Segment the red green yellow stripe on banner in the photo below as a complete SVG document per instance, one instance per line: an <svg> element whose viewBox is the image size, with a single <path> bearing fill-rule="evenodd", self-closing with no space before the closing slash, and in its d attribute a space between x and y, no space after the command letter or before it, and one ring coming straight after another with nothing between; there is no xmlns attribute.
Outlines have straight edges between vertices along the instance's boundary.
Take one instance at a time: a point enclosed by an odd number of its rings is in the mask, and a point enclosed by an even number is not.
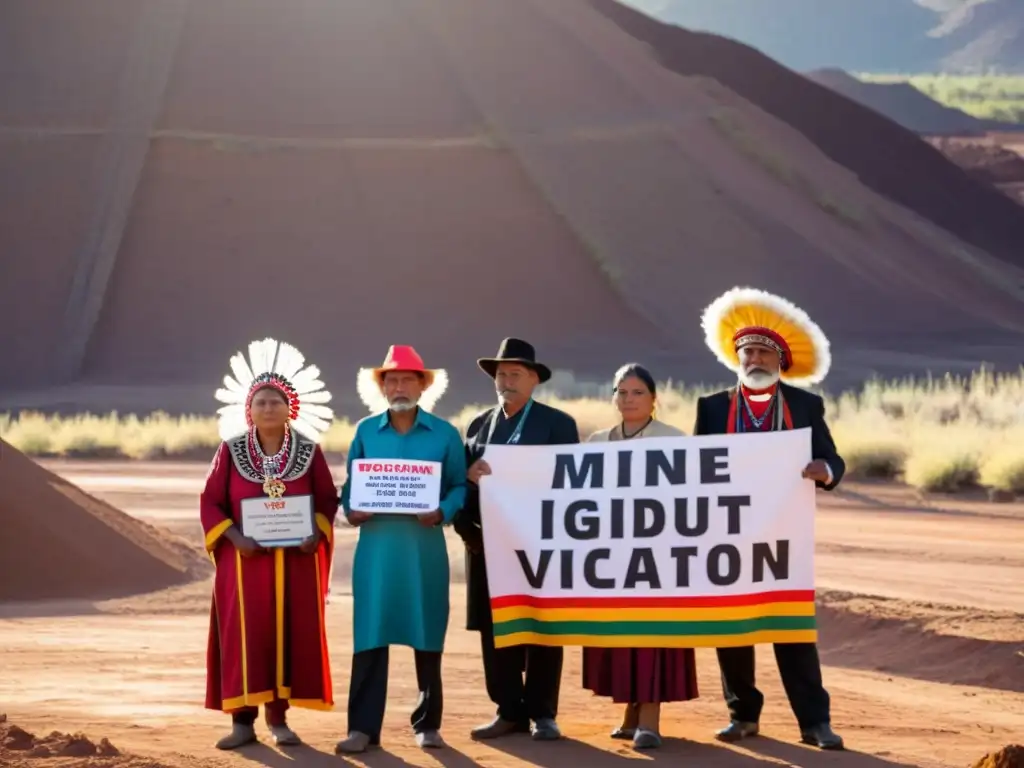
<svg viewBox="0 0 1024 768"><path fill-rule="evenodd" d="M791 590L727 596L687 597L541 597L525 595L511 595L492 598L491 602L496 648L524 644L555 646L629 647L729 647L772 643L817 642L814 590Z"/></svg>

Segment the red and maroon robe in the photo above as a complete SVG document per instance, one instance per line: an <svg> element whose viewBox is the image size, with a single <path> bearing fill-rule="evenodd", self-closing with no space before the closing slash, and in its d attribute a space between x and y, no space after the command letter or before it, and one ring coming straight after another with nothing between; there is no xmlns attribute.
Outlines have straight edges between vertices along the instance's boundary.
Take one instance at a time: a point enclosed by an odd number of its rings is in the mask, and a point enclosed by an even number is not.
<svg viewBox="0 0 1024 768"><path fill-rule="evenodd" d="M240 525L242 500L264 496L263 480L248 455L247 435L221 444L215 456L199 503L206 548L216 566L208 648L206 708L229 712L276 701L307 708L326 710L333 708L333 694L324 619L325 601L333 549L333 528L338 496L327 462L319 446L293 433L292 447L284 473L285 495L312 495L317 525L322 535L316 551L306 555L297 548L278 548L246 558L241 555L223 534L233 525Z"/></svg>

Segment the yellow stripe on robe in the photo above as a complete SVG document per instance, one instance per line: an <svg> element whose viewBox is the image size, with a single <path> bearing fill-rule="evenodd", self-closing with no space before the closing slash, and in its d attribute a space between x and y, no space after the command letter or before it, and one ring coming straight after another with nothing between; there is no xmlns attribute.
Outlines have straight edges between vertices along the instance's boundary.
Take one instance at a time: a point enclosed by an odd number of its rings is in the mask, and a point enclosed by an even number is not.
<svg viewBox="0 0 1024 768"><path fill-rule="evenodd" d="M221 537L233 524L233 520L227 519L211 528L205 537L205 547L207 552L211 552L215 549L218 542Z"/></svg>
<svg viewBox="0 0 1024 768"><path fill-rule="evenodd" d="M328 518L321 513L316 513L315 518L317 526L329 542L333 542L334 531L333 526Z"/></svg>

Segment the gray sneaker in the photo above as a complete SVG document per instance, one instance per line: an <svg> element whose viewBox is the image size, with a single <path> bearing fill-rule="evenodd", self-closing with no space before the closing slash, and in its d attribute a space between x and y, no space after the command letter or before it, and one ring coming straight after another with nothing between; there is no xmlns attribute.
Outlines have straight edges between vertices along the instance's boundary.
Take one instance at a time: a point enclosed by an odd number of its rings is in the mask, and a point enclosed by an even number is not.
<svg viewBox="0 0 1024 768"><path fill-rule="evenodd" d="M639 750L648 749L655 749L661 746L662 740L658 734L653 731L641 728L638 728L633 739L633 744L634 748Z"/></svg>
<svg viewBox="0 0 1024 768"><path fill-rule="evenodd" d="M279 746L297 746L301 744L301 740L295 732L286 724L269 726L273 742Z"/></svg>
<svg viewBox="0 0 1024 768"><path fill-rule="evenodd" d="M759 728L758 723L732 720L729 725L715 733L715 738L720 741L729 743L733 743L759 734Z"/></svg>
<svg viewBox="0 0 1024 768"><path fill-rule="evenodd" d="M343 740L338 742L335 748L336 754L353 754L365 752L370 744L370 736L361 732L353 731Z"/></svg>
<svg viewBox="0 0 1024 768"><path fill-rule="evenodd" d="M559 728L554 719L546 718L536 720L531 730L531 735L534 740L556 740L560 739L562 735Z"/></svg>
<svg viewBox="0 0 1024 768"><path fill-rule="evenodd" d="M416 742L419 747L425 749L437 749L444 748L446 745L438 730L429 730L416 734Z"/></svg>
<svg viewBox="0 0 1024 768"><path fill-rule="evenodd" d="M216 744L216 748L222 750L233 750L258 740L253 726L235 723L230 733L219 740Z"/></svg>
<svg viewBox="0 0 1024 768"><path fill-rule="evenodd" d="M472 729L471 734L471 738L475 740L487 740L501 737L510 734L520 731L520 725L515 722L497 717L493 721Z"/></svg>

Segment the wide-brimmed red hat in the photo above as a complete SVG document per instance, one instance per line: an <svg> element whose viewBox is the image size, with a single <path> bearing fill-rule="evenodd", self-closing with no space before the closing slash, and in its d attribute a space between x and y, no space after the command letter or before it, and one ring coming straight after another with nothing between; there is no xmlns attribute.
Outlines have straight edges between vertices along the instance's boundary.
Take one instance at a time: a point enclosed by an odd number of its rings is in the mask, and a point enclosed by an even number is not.
<svg viewBox="0 0 1024 768"><path fill-rule="evenodd" d="M421 374L425 384L418 404L425 410L430 410L448 387L448 375L444 369L431 369L426 367L424 361L411 345L391 345L383 362L379 367L359 369L357 388L361 399L371 412L388 408L388 403L382 392L385 373L392 371L407 371Z"/></svg>

